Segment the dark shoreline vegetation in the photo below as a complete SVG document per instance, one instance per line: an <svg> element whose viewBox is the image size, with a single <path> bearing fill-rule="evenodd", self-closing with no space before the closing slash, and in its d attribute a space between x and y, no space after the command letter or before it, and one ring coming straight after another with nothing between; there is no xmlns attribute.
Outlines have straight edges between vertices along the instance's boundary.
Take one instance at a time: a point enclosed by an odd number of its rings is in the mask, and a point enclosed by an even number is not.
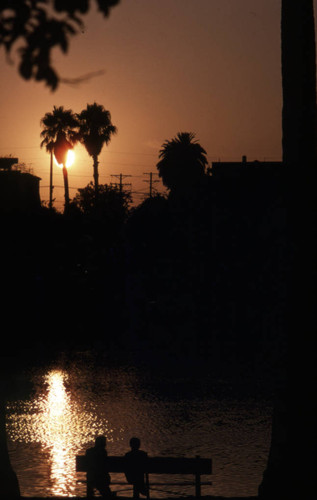
<svg viewBox="0 0 317 500"><path fill-rule="evenodd" d="M107 205L107 211L83 213L76 211L63 215L42 207L37 213L2 214L4 276L6 313L10 316L11 330L24 332L21 338L9 337L9 344L19 370L45 364L63 352L71 358L74 353L93 351L100 363L134 365L148 371L154 380L156 372L162 379L180 375L222 381L222 390L228 393L238 391L268 398L273 397L275 380L283 375L280 370L284 341L283 323L284 277L287 270L286 232L282 185L284 172L282 168L279 173L260 172L251 179L218 180L208 175L194 189L171 193L169 197L153 196L123 215L115 206ZM29 331L25 330L26 325L33 325ZM16 314L17 303L20 313Z"/></svg>
<svg viewBox="0 0 317 500"><path fill-rule="evenodd" d="M201 497L205 500L257 500L258 497L230 497L208 496L203 496ZM24 499L31 500L47 500L47 498L53 498L56 500L61 500L65 498L66 497L23 497L22 495L21 499L26 498ZM177 497L176 495L172 497L166 497L166 500L178 500L178 498L185 498L183 497ZM74 500L82 500L86 498L87 497L70 497ZM187 496L186 499L191 500L196 499L196 497ZM125 498L129 499L132 497L128 497L120 496L120 499L125 499ZM154 498L156 497L151 497Z"/></svg>

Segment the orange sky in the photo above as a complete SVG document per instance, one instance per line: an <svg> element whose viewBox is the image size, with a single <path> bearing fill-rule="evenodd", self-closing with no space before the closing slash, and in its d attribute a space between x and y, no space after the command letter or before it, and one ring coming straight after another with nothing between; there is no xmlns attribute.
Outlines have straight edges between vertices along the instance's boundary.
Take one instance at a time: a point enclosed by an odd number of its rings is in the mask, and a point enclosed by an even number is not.
<svg viewBox="0 0 317 500"><path fill-rule="evenodd" d="M133 192L147 192L148 186L144 172L156 172L159 148L165 140L173 138L180 131L194 132L201 145L207 150L209 160L239 160L243 154L250 159L281 159L280 0L122 0L107 20L92 11L87 18L85 31L72 39L68 55L54 54L57 70L64 77L74 77L104 69L103 74L77 86L63 85L53 93L41 83L26 82L19 77L16 67L7 64L2 50L0 56L1 79L0 84L0 156L12 154L33 169L34 174L41 177L41 199L49 200L49 157L40 147L40 118L56 105L78 112L95 101L110 111L118 133L100 155L100 182L115 182L117 174L132 175L124 180L131 183ZM76 146L76 162L69 171L70 198L74 196L78 187L83 187L93 179L92 162L82 146ZM56 207L61 210L64 202L62 172L55 166L54 177ZM135 201L139 202L143 196L135 194Z"/></svg>

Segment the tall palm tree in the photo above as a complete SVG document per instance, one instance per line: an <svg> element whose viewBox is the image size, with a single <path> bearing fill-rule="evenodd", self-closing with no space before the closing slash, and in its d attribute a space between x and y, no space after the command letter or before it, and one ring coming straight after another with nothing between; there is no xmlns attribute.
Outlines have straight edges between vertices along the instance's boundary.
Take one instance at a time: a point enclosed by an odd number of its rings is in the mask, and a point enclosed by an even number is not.
<svg viewBox="0 0 317 500"><path fill-rule="evenodd" d="M316 495L316 474L317 464L316 443L317 439L316 426L317 411L316 396L317 390L316 319L317 305L316 294L317 268L316 264L317 248L316 228L317 224L317 202L316 198L317 182L316 99L316 56L313 0L302 0L298 1L282 0L281 19L283 112L282 113L282 132L283 160L287 170L286 186L289 227L289 245L292 255L289 276L289 290L288 305L285 324L288 348L286 355L286 378L281 380L273 418L271 445L267 466L259 492L259 497L265 499L291 500L296 499L308 500Z"/></svg>
<svg viewBox="0 0 317 500"><path fill-rule="evenodd" d="M52 159L54 154L59 164L62 164L65 192L65 212L67 212L69 205L69 200L68 177L66 165L66 158L68 150L72 148L76 143L78 139L77 131L78 123L75 115L71 109L65 110L63 106L58 107L54 106L51 113L47 112L41 120L41 124L44 128L40 134L42 138L41 147L45 147L50 154L50 205L52 202Z"/></svg>
<svg viewBox="0 0 317 500"><path fill-rule="evenodd" d="M113 135L117 133L117 127L112 124L111 119L111 115L109 111L105 109L103 105L100 105L95 102L92 104L87 104L86 108L76 115L79 123L79 140L85 147L88 153L93 159L93 165L95 193L96 202L98 200L99 182L98 165L99 163L98 158L104 145L104 144L108 145Z"/></svg>
<svg viewBox="0 0 317 500"><path fill-rule="evenodd" d="M206 152L199 143L195 139L195 133L181 132L173 139L165 141L159 153L160 160L157 164L157 168L164 185L172 191L188 189L190 187L199 183L204 176L207 164Z"/></svg>

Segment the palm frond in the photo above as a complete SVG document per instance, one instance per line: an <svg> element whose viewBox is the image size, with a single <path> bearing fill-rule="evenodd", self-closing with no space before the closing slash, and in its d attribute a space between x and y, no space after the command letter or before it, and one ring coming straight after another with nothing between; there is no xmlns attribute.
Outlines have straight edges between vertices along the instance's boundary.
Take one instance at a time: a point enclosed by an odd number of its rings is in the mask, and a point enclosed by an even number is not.
<svg viewBox="0 0 317 500"><path fill-rule="evenodd" d="M190 186L198 181L204 176L206 167L208 165L207 154L206 152L195 138L195 134L190 132L180 132L173 139L165 141L159 151L159 157L160 161L156 165L164 185L170 189L174 189L180 187Z"/></svg>

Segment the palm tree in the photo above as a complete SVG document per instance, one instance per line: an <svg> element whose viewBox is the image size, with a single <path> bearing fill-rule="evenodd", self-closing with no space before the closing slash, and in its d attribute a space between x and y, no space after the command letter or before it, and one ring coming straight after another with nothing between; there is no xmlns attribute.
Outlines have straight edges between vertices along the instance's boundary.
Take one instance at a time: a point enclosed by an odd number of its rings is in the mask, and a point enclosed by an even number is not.
<svg viewBox="0 0 317 500"><path fill-rule="evenodd" d="M72 148L78 140L77 132L78 122L72 110L65 110L63 106L58 107L54 106L51 113L47 112L41 120L41 124L44 128L40 134L42 138L41 147L45 146L47 151L50 153L50 207L52 203L52 159L54 154L59 164L62 164L65 192L65 212L67 212L69 205L69 200L68 177L66 165L66 157L68 150Z"/></svg>
<svg viewBox="0 0 317 500"><path fill-rule="evenodd" d="M195 139L195 133L181 132L173 139L165 141L159 153L160 160L157 164L157 168L164 185L172 191L182 190L186 190L192 186L199 184L205 174L206 167L208 163L206 156L207 153Z"/></svg>
<svg viewBox="0 0 317 500"><path fill-rule="evenodd" d="M317 185L316 108L316 56L313 0L302 0L298 1L282 0L281 22L283 110L282 114L283 150L283 160L287 170L287 194L286 201L288 209L289 233L289 245L292 255L289 276L289 291L287 317L285 326L288 348L285 358L287 376L279 382L278 400L274 409L271 444L267 467L259 491L259 497L265 499L291 500L299 498L306 500L314 497L316 493L316 420L317 416L316 403L317 358L316 353L316 293L317 271L316 266L317 244L316 238L317 216L316 191Z"/></svg>
<svg viewBox="0 0 317 500"><path fill-rule="evenodd" d="M111 123L111 115L109 111L105 109L103 105L100 105L95 102L92 104L87 104L86 108L76 115L79 123L79 140L85 147L88 153L93 159L93 163L95 195L96 201L98 201L98 197L99 185L98 180L99 176L98 171L98 159L104 144L108 145L113 135L117 133L117 128Z"/></svg>

